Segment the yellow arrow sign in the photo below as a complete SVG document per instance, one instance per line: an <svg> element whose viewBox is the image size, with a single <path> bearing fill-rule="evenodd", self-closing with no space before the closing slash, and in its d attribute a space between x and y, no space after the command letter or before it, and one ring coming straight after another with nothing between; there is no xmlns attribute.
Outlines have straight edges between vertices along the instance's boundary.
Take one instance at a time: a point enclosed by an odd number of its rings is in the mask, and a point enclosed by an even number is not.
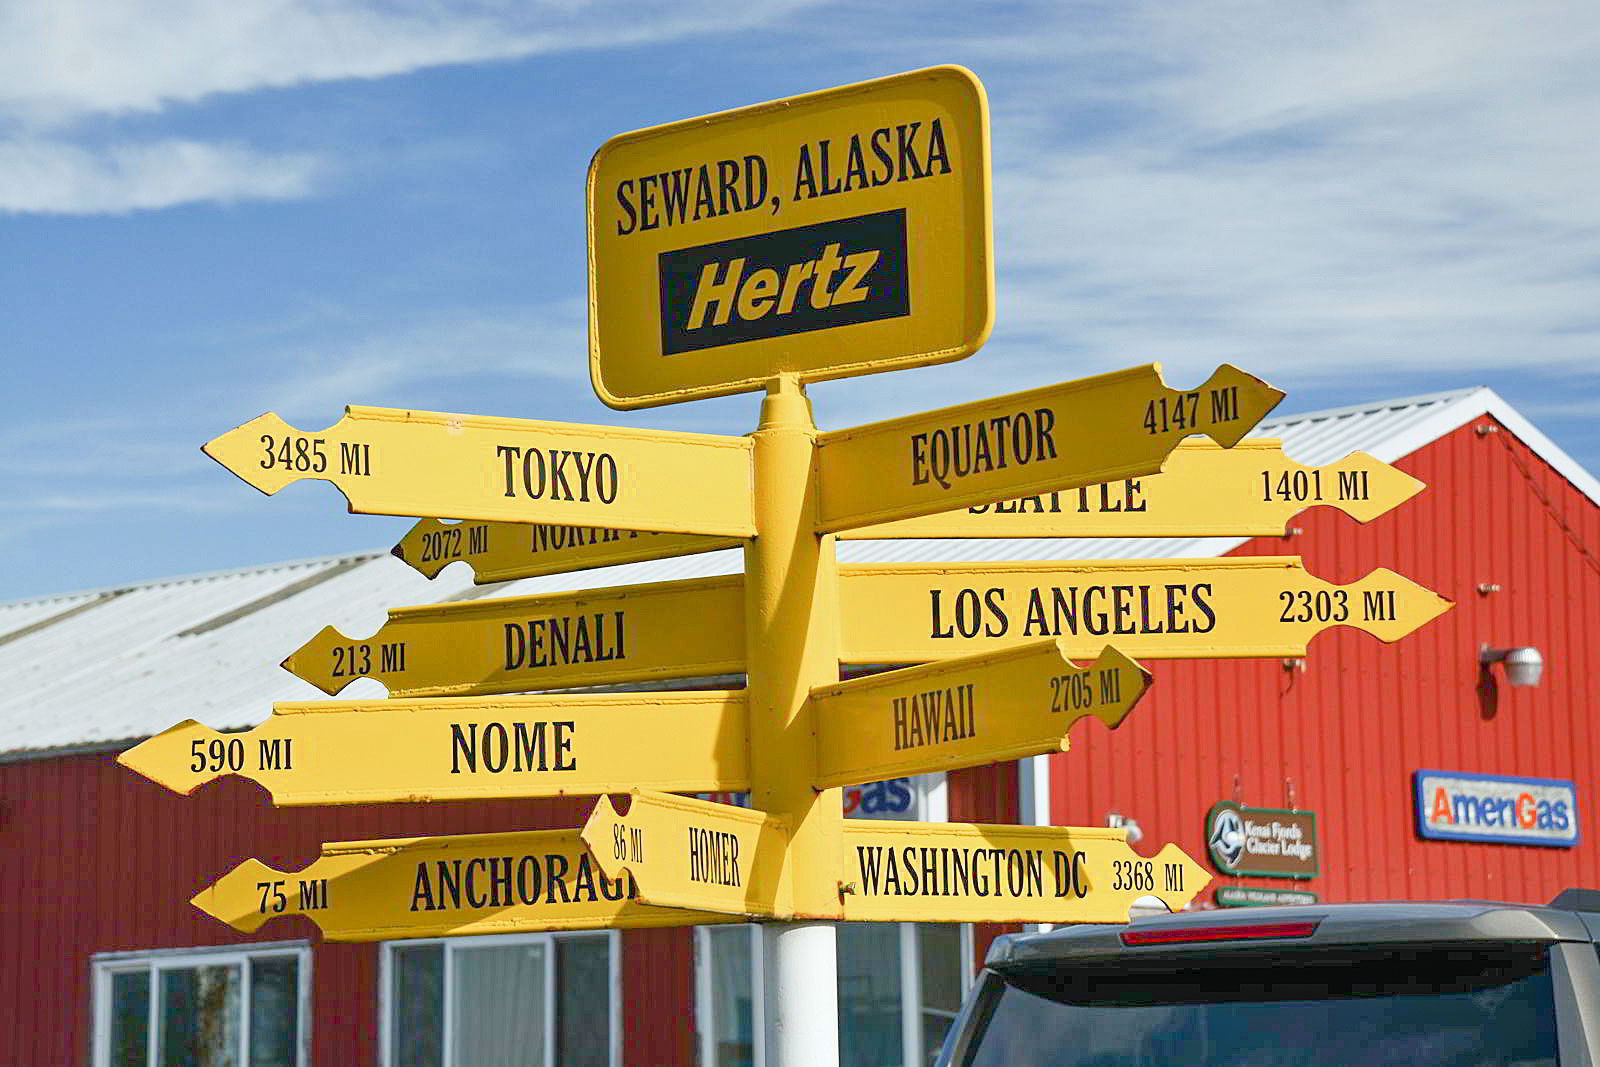
<svg viewBox="0 0 1600 1067"><path fill-rule="evenodd" d="M1282 534L1289 519L1304 508L1328 504L1364 523L1398 506L1424 488L1423 483L1361 451L1336 462L1315 468L1284 457L1278 440L1246 439L1227 449L1199 439L1184 440L1173 450L1159 474L1047 493L841 532L843 538L1048 537L1178 537Z"/></svg>
<svg viewBox="0 0 1600 1067"><path fill-rule="evenodd" d="M361 676L384 683L391 696L477 695L734 673L744 669L744 611L741 577L731 576L492 600L400 608L389 611L389 621L368 639L353 639L328 626L284 661L283 667L331 695Z"/></svg>
<svg viewBox="0 0 1600 1067"><path fill-rule="evenodd" d="M1008 649L893 671L811 691L818 722L818 789L996 762L1068 749L1067 732L1077 720L1092 714L1114 729L1148 688L1150 675L1114 648L1106 647L1092 664L1081 669L1064 658L1059 639L1047 639Z"/></svg>
<svg viewBox="0 0 1600 1067"><path fill-rule="evenodd" d="M253 859L243 862L190 900L199 910L243 932L253 932L270 918L302 914L317 924L329 940L344 941L580 929L655 927L727 922L729 917L639 904L631 881L606 879L573 829L530 832L326 843L319 858L300 871L280 871Z"/></svg>
<svg viewBox="0 0 1600 1067"><path fill-rule="evenodd" d="M636 787L673 791L748 790L746 698L742 692L714 692L538 696L277 704L267 722L241 734L222 734L189 719L120 754L118 762L184 795L219 776L234 774L260 783L279 805L344 804L593 794Z"/></svg>
<svg viewBox="0 0 1600 1067"><path fill-rule="evenodd" d="M430 579L453 561L463 560L474 570L474 582L483 584L705 552L740 545L741 539L608 528L500 522L449 522L424 517L392 548L392 554Z"/></svg>
<svg viewBox="0 0 1600 1067"><path fill-rule="evenodd" d="M353 406L339 422L316 434L297 430L269 412L207 443L204 451L252 486L270 495L295 480L329 480L345 495L351 512L574 524L748 537L753 535L749 439L743 438Z"/></svg>
<svg viewBox="0 0 1600 1067"><path fill-rule="evenodd" d="M1211 658L1303 655L1311 637L1330 626L1350 625L1392 642L1450 609L1451 602L1388 570L1376 569L1354 584L1340 587L1306 573L1299 557L1240 557L1234 558L1085 561L1055 563L931 564L841 567L841 659L857 663L923 662L1007 647L1044 637L1058 637L1067 656L1091 656L1107 641L1140 658Z"/></svg>
<svg viewBox="0 0 1600 1067"><path fill-rule="evenodd" d="M608 796L601 796L582 830L582 840L588 845L600 870L614 880L631 876L638 885L638 900L655 905L699 909L743 916L770 916L781 913L777 893L789 837L786 823L758 811L663 793L634 790L626 814L620 814Z"/></svg>
<svg viewBox="0 0 1600 1067"><path fill-rule="evenodd" d="M1144 858L1128 846L1122 829L1049 827L844 820L844 916L847 921L992 922L1127 922L1131 904L1145 895L1158 898L1172 911L1180 910L1206 886L1211 877L1172 843L1152 858Z"/></svg>
<svg viewBox="0 0 1600 1067"><path fill-rule="evenodd" d="M1145 366L902 418L818 435L819 498L817 530L829 532L948 511L1004 499L1153 474L1180 439L1202 432L1226 447L1237 443L1284 395L1252 376L1225 363L1197 390L1175 391L1163 383L1158 364Z"/></svg>

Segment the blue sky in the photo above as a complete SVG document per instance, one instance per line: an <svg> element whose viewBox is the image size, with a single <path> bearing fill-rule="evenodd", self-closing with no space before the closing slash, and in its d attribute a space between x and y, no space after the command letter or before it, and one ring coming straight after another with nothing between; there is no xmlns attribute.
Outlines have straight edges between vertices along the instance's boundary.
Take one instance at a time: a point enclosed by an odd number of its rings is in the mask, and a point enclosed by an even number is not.
<svg viewBox="0 0 1600 1067"><path fill-rule="evenodd" d="M551 0L10 0L0 11L0 550L0 600L390 545L409 521L347 514L331 486L304 482L266 499L200 454L202 442L269 409L307 430L332 424L348 403L731 433L753 429L759 400L751 395L625 414L604 408L590 390L586 368L583 182L592 151L620 131L939 63L963 63L984 79L992 111L998 312L990 344L964 362L812 387L824 429L1158 360L1172 385L1194 385L1227 359L1289 391L1283 412L1481 384L1495 388L1591 470L1600 470L1600 135L1600 8L1583 0L1357 0L1288 4L1251 0L879 4L782 2L637 4Z"/></svg>

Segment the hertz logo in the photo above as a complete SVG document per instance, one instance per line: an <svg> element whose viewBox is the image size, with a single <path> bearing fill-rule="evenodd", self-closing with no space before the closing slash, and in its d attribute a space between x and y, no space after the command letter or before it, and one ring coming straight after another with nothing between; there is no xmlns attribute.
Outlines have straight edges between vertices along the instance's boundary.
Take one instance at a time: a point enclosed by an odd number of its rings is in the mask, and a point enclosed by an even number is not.
<svg viewBox="0 0 1600 1067"><path fill-rule="evenodd" d="M910 308L907 268L905 210L901 209L666 252L660 255L662 351L666 355L909 315Z"/></svg>

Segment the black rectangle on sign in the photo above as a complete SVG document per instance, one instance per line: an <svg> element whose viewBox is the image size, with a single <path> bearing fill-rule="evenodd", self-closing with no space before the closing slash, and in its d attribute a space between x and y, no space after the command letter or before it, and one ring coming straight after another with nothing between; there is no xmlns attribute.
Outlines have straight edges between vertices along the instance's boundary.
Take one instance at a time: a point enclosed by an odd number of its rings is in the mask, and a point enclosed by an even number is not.
<svg viewBox="0 0 1600 1067"><path fill-rule="evenodd" d="M905 316L910 313L905 209L888 211L671 251L658 255L663 355L670 355L749 341Z"/></svg>

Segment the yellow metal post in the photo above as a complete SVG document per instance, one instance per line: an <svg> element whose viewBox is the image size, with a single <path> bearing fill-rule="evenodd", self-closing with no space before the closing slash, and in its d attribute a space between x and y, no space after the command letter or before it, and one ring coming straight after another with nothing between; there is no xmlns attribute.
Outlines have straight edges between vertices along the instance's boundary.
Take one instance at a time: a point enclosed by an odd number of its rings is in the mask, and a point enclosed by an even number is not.
<svg viewBox="0 0 1600 1067"><path fill-rule="evenodd" d="M808 400L796 378L786 375L770 383L753 445L756 539L746 547L748 697L754 807L785 819L793 830L779 889L778 915L813 920L837 919L842 911L838 889L842 847L842 807L839 789L814 790L818 744L809 690L838 680L838 598L833 536L814 534L816 430ZM836 936L831 922L769 922L763 926L767 1064L832 1066L837 1063Z"/></svg>

